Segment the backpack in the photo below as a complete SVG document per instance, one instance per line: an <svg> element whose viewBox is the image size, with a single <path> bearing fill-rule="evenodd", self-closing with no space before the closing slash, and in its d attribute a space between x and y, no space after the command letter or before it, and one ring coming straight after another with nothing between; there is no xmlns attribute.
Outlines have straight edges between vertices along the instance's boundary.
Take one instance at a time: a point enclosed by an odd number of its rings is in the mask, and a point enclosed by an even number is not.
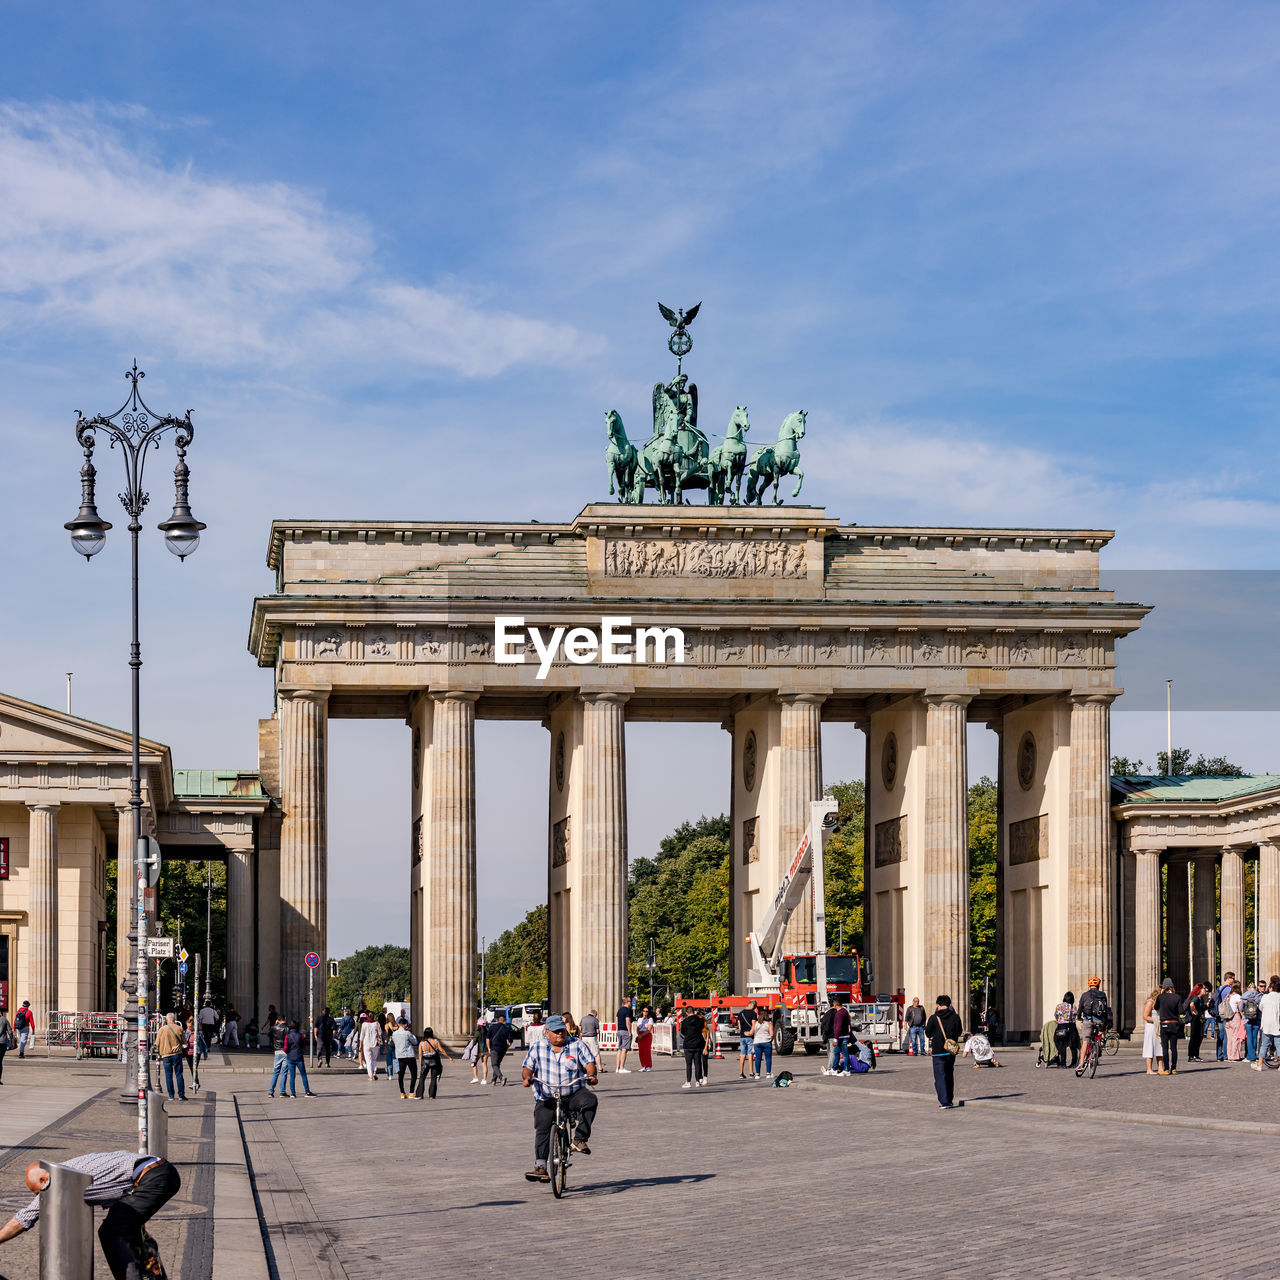
<svg viewBox="0 0 1280 1280"><path fill-rule="evenodd" d="M1242 1011L1247 1021L1252 1022L1260 1021L1261 1012L1260 999L1257 995L1246 995L1243 1000Z"/></svg>
<svg viewBox="0 0 1280 1280"><path fill-rule="evenodd" d="M20 1008L15 1015L13 1020L13 1024L17 1030L25 1029L29 1024L31 1020L30 1011L24 1008Z"/></svg>
<svg viewBox="0 0 1280 1280"><path fill-rule="evenodd" d="M1230 1002L1229 996L1219 1002L1217 1010L1218 1016L1224 1023L1232 1021L1235 1017L1236 1013Z"/></svg>

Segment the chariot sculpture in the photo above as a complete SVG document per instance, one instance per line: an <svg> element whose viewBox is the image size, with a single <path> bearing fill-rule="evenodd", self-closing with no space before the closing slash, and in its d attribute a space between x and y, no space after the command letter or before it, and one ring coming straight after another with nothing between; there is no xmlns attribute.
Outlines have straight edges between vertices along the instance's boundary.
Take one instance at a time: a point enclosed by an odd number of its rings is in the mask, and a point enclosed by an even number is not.
<svg viewBox="0 0 1280 1280"><path fill-rule="evenodd" d="M760 505L771 484L775 505L784 502L777 494L783 476L797 477L792 499L799 495L804 479L797 442L805 436L806 412L800 409L783 419L776 443L758 447L748 463L744 437L750 428L747 406L739 404L732 412L724 437L715 448L698 424L698 388L682 371L682 362L693 346L687 329L702 305L676 312L660 303L658 309L672 327L667 347L677 358L677 374L669 383L656 382L652 390L652 436L639 448L629 441L621 415L615 408L606 412L606 460L609 473L609 494L622 503L643 504L650 489L660 504L687 504L687 490L706 490L709 505L740 505L744 475L747 487L745 503Z"/></svg>

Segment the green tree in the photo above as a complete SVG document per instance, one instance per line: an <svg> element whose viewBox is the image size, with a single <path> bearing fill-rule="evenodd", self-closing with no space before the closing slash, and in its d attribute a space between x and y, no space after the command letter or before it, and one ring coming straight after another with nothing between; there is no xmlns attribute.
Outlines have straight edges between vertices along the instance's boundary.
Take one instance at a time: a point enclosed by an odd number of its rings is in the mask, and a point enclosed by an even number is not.
<svg viewBox="0 0 1280 1280"><path fill-rule="evenodd" d="M995 978L996 956L998 793L997 783L985 777L969 787L967 803L969 859L970 967L971 994L978 995L982 993L984 978Z"/></svg>
<svg viewBox="0 0 1280 1280"><path fill-rule="evenodd" d="M864 842L865 798L863 781L858 780L833 784L826 792L838 801L835 829L829 838L824 852L824 880L828 949L833 951L840 945L841 929L843 924L843 945L846 952L863 950L864 912Z"/></svg>
<svg viewBox="0 0 1280 1280"><path fill-rule="evenodd" d="M502 933L485 951L485 1002L490 1005L540 1001L548 994L549 925L547 904L543 903L535 907L513 928Z"/></svg>
<svg viewBox="0 0 1280 1280"><path fill-rule="evenodd" d="M1246 777L1244 769L1222 756L1207 757L1201 751L1193 761L1191 748L1175 747L1172 754L1172 776L1219 777ZM1158 751L1154 768L1148 771L1142 760L1118 755L1112 758L1111 770L1112 776L1149 776L1166 774L1170 754L1166 751Z"/></svg>
<svg viewBox="0 0 1280 1280"><path fill-rule="evenodd" d="M385 1001L405 1001L409 1000L411 963L409 948L393 944L366 947L339 961L338 977L329 977L327 985L327 1004L334 1014L344 1006L356 1011L362 999L369 1010L378 1010ZM293 1017L306 1011L285 1011L286 1016ZM422 1014L429 1011L415 1010L415 1016Z"/></svg>

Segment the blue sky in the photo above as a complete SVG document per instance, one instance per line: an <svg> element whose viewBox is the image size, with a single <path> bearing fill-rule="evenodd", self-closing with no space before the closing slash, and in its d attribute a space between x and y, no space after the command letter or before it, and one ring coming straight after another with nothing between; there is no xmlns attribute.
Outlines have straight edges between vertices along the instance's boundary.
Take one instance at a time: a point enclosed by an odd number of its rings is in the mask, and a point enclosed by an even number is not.
<svg viewBox="0 0 1280 1280"><path fill-rule="evenodd" d="M77 671L77 711L127 724L124 524L93 566L78 563L62 533L77 498L73 411L115 408L136 355L155 407L195 410L191 500L210 528L197 557L178 567L151 537L144 558L145 726L185 765L251 762L256 717L269 711L269 683L244 654L250 597L271 587L262 558L272 516L565 518L603 491L603 411L614 406L639 428L651 383L669 364L655 303L703 304L690 363L713 431L743 402L762 438L794 407L809 410L806 495L856 522L1069 525L1117 529L1107 563L1125 569L1275 568L1280 530L1275 435L1280 339L1280 16L1272 6L1044 4L512 6L222 4L184 13L162 5L0 3L0 536L10 613L0 637L4 689L59 704L65 670ZM333 874L354 905L334 925L334 948L407 931L401 904L405 754L399 727L341 725L334 735ZM523 778L512 818L481 829L485 929L511 923L540 893L545 743L534 732L487 726L481 736L489 771ZM692 771L671 800L633 814L634 853L688 812L723 807L719 738L690 729L682 740L708 771ZM1235 744L1249 767L1272 768L1273 715L1186 721L1194 745ZM343 879L352 851L373 842L388 871L373 897ZM634 790L658 778L670 741L634 734ZM1150 756L1148 716L1117 713L1117 747ZM828 749L828 776L854 771L861 751L843 738Z"/></svg>

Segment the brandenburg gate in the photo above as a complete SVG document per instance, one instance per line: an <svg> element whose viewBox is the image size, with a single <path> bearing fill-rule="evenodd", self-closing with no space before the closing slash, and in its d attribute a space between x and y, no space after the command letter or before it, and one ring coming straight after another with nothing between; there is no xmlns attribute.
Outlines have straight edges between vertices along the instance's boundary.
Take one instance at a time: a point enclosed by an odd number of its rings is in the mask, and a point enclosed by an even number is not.
<svg viewBox="0 0 1280 1280"><path fill-rule="evenodd" d="M674 501L589 505L568 523L276 521L267 551L277 590L254 603L249 648L275 675L276 713L262 724L263 759L279 760L280 849L261 852L260 889L269 902L278 878L279 930L270 915L257 936L265 973L279 972L281 1006L293 1016L306 1008L305 952L326 953L326 741L330 718L381 717L404 721L412 760L412 826L406 833L414 1012L454 1039L468 1032L475 1013L477 877L474 723L478 718L539 720L548 730L546 846L553 1008L609 1010L624 989L627 957L627 723L639 721L712 721L730 733L732 987L746 980L746 935L760 918L822 786L821 724L855 725L866 733L866 949L875 962L877 988L964 1001L968 987L967 726L976 721L999 734L999 976L1007 1028L1032 1032L1067 987L1079 992L1092 972L1115 990L1120 882L1109 810L1109 727L1117 643L1147 612L1099 588L1099 556L1112 534L1087 530L865 527L841 523L818 506L684 505ZM811 947L811 920L793 922L793 948Z"/></svg>

